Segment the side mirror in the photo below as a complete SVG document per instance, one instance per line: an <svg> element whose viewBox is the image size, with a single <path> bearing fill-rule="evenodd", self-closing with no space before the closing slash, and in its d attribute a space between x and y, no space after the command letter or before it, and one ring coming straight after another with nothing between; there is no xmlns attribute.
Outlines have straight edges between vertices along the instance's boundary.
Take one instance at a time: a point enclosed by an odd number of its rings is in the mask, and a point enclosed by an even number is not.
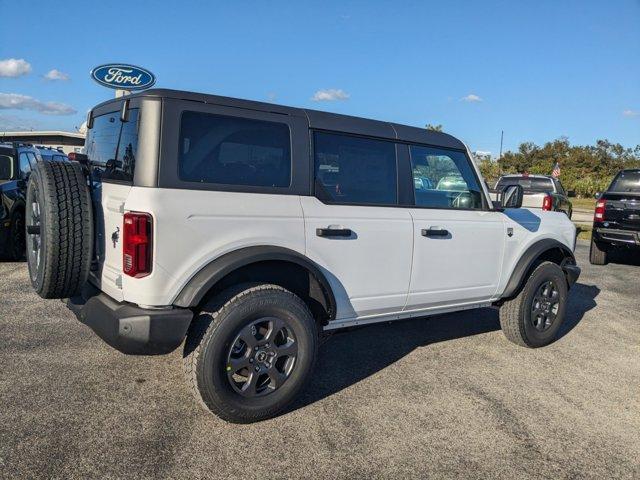
<svg viewBox="0 0 640 480"><path fill-rule="evenodd" d="M567 192L567 196L570 197L574 197L576 196L575 191L576 190L568 190Z"/></svg>
<svg viewBox="0 0 640 480"><path fill-rule="evenodd" d="M596 195L595 193L594 197L597 201L602 195L602 193L600 192L596 192Z"/></svg>
<svg viewBox="0 0 640 480"><path fill-rule="evenodd" d="M524 193L522 185L509 185L501 192L499 198L502 208L521 208L523 200L523 195Z"/></svg>
<svg viewBox="0 0 640 480"><path fill-rule="evenodd" d="M86 154L76 153L77 152L72 152L68 154L68 156L69 160L78 162L79 163L83 165L88 165L88 158Z"/></svg>
<svg viewBox="0 0 640 480"><path fill-rule="evenodd" d="M11 157L2 155L4 156L0 156L0 181L7 180L11 180L13 177L13 161Z"/></svg>

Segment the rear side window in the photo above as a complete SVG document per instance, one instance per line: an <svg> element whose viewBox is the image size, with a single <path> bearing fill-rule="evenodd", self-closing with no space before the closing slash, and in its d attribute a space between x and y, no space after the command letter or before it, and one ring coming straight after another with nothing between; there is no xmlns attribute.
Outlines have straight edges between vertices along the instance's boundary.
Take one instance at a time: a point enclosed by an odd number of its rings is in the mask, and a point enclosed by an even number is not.
<svg viewBox="0 0 640 480"><path fill-rule="evenodd" d="M179 154L179 177L184 181L243 186L274 187L288 187L291 182L291 160L290 131L288 125L281 123L187 111L182 114L180 131Z"/></svg>
<svg viewBox="0 0 640 480"><path fill-rule="evenodd" d="M13 160L12 156L0 154L0 180L7 180L13 178Z"/></svg>
<svg viewBox="0 0 640 480"><path fill-rule="evenodd" d="M133 181L138 140L138 132L139 124L138 119L139 109L129 109L129 118L127 122L120 122L120 111L94 117L93 126L88 132L85 144L87 155L92 164L94 175L99 179L129 182Z"/></svg>
<svg viewBox="0 0 640 480"><path fill-rule="evenodd" d="M314 132L314 152L316 196L322 200L332 203L356 204L397 205L397 169L395 147L394 143L390 142L322 132Z"/></svg>

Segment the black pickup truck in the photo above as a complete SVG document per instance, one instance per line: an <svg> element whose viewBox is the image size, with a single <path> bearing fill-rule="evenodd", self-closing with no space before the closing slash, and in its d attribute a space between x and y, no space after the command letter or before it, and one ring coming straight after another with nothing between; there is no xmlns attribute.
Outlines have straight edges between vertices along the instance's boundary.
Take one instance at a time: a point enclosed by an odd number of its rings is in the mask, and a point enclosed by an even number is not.
<svg viewBox="0 0 640 480"><path fill-rule="evenodd" d="M593 229L590 254L590 263L597 265L605 265L608 260L608 254L611 250L619 248L630 248L640 252L640 169L621 170L613 180L607 191L596 196L597 200L594 217Z"/></svg>
<svg viewBox="0 0 640 480"><path fill-rule="evenodd" d="M23 258L25 253L25 197L27 185L27 180L33 167L42 159L39 150L28 144L12 143L0 143L0 256L9 258L13 260L19 260Z"/></svg>

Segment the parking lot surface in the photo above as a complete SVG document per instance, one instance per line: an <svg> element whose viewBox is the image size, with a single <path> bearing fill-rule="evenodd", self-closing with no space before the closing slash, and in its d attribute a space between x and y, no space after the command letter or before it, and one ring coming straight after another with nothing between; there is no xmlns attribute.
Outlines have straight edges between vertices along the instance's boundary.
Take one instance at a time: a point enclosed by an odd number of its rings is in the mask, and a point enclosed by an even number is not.
<svg viewBox="0 0 640 480"><path fill-rule="evenodd" d="M367 327L333 335L321 347L316 373L307 392L289 412L273 420L251 425L230 425L203 411L191 396L182 377L181 350L162 357L129 357L109 348L58 301L43 301L31 291L25 263L0 263L0 478L97 478L413 478L442 477L485 478L640 478L640 266L622 262L600 267L588 265L588 244L580 243L576 254L583 273L572 293L562 339L548 347L532 351L509 344L500 331L496 311L488 309Z"/></svg>

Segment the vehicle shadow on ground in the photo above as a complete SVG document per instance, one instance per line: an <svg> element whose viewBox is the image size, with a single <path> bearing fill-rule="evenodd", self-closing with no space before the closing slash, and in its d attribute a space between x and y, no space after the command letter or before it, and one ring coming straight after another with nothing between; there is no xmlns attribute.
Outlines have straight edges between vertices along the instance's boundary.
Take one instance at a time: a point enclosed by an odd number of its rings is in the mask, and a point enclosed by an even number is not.
<svg viewBox="0 0 640 480"><path fill-rule="evenodd" d="M623 265L640 266L640 255L637 250L632 250L626 251L622 250L620 251L616 251L610 252L608 257L609 263L619 264Z"/></svg>
<svg viewBox="0 0 640 480"><path fill-rule="evenodd" d="M498 311L492 307L467 311L362 327L336 333L331 336L321 345L313 379L306 391L288 411L297 410L340 391L374 374L399 360L417 348L432 344L495 331L500 329ZM578 283L571 289L567 317L559 333L559 338L563 337L577 326L587 312L596 306L595 299L601 290L597 287Z"/></svg>

